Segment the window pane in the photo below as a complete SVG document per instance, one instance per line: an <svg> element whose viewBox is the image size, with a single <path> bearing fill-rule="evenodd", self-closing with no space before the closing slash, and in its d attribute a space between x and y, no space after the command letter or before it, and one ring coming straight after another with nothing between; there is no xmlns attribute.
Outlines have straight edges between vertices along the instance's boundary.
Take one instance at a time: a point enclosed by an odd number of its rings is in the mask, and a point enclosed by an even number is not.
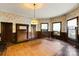
<svg viewBox="0 0 79 59"><path fill-rule="evenodd" d="M76 31L74 30L68 30L68 37L74 39L76 39Z"/></svg>
<svg viewBox="0 0 79 59"><path fill-rule="evenodd" d="M76 18L72 20L69 20L68 23L68 37L71 38L75 40L76 38L76 31L77 23L77 19Z"/></svg>
<svg viewBox="0 0 79 59"><path fill-rule="evenodd" d="M72 19L74 20L69 20L68 23L68 27L73 27L71 26L76 27L77 27L77 19Z"/></svg>
<svg viewBox="0 0 79 59"><path fill-rule="evenodd" d="M53 32L54 30L53 34L56 35L60 36L58 35L60 35L60 30L61 26L60 28L61 24L62 23L54 23L53 26Z"/></svg>
<svg viewBox="0 0 79 59"><path fill-rule="evenodd" d="M53 31L57 31L60 32L60 23L54 23L53 26Z"/></svg>
<svg viewBox="0 0 79 59"><path fill-rule="evenodd" d="M41 29L49 29L47 28L48 24L41 24Z"/></svg>

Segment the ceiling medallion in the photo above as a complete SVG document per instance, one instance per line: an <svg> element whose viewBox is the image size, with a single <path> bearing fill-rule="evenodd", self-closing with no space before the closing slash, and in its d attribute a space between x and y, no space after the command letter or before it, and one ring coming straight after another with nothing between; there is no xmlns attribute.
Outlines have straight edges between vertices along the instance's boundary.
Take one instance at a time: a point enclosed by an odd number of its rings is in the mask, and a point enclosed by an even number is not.
<svg viewBox="0 0 79 59"><path fill-rule="evenodd" d="M27 7L26 8L34 10L34 7L36 8L35 9L39 9L43 7L43 4L42 3L27 3L23 5L25 6L23 7ZM35 6L34 5L35 4Z"/></svg>

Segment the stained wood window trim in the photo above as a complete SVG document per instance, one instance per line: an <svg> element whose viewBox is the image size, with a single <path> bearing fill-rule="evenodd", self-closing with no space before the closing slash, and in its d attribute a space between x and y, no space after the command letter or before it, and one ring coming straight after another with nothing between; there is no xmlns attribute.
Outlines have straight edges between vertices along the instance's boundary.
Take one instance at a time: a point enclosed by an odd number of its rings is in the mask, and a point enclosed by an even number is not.
<svg viewBox="0 0 79 59"><path fill-rule="evenodd" d="M57 34L54 34L56 32L61 33L62 27L62 22L53 22L52 24L52 28L53 34L55 35ZM53 24L57 24L55 23L60 23L60 31L54 31L53 28ZM61 34L58 35L60 36Z"/></svg>
<svg viewBox="0 0 79 59"><path fill-rule="evenodd" d="M77 20L77 24L75 25L77 25L76 30L77 28L76 33L77 31L76 36L77 41L79 41L78 38L78 21L79 17L77 16L75 17L74 17L70 19L67 20L67 35L68 37L68 21L75 19ZM71 39L73 38L69 38L69 37L67 38ZM75 39L74 41L76 41Z"/></svg>
<svg viewBox="0 0 79 59"><path fill-rule="evenodd" d="M41 23L40 26L41 32L42 30L42 24L47 24L47 30L45 31L48 31L49 24L47 23Z"/></svg>

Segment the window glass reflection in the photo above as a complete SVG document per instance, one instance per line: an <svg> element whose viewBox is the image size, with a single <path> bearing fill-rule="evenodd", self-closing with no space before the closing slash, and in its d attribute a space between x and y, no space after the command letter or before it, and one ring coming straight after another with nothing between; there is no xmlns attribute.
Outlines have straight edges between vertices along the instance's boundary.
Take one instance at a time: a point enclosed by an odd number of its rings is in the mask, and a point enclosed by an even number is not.
<svg viewBox="0 0 79 59"><path fill-rule="evenodd" d="M61 27L60 28L61 24L62 23L54 23L53 26L53 31L54 35L60 35L60 31Z"/></svg>
<svg viewBox="0 0 79 59"><path fill-rule="evenodd" d="M74 20L69 20L68 23L68 37L74 39L75 40L77 36L76 35L77 31L76 33L77 29L76 31L77 25L77 19L72 19Z"/></svg>

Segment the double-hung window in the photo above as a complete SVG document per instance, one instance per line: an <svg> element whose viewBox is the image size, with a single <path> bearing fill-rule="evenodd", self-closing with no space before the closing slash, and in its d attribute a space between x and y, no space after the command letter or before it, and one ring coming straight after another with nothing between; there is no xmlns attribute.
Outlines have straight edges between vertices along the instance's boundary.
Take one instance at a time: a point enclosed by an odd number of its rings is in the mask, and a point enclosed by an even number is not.
<svg viewBox="0 0 79 59"><path fill-rule="evenodd" d="M53 34L56 35L60 35L61 29L61 22L55 22L57 23L53 23Z"/></svg>
<svg viewBox="0 0 79 59"><path fill-rule="evenodd" d="M68 20L67 25L67 27L68 37L75 40L76 38L77 40L77 18L75 18Z"/></svg>
<svg viewBox="0 0 79 59"><path fill-rule="evenodd" d="M42 23L41 26L41 31L43 32L47 32L48 30L48 23Z"/></svg>

